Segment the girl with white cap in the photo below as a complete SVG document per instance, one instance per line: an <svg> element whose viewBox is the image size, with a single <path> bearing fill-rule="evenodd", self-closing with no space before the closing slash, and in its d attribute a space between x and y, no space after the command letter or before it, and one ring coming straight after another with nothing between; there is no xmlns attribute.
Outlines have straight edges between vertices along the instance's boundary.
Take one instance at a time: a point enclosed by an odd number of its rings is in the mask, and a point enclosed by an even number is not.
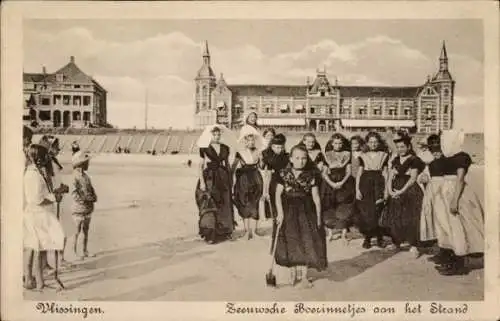
<svg viewBox="0 0 500 321"><path fill-rule="evenodd" d="M80 232L82 233L84 238L83 243L83 254L79 257L82 259L85 257L92 257L95 255L89 253L88 248L89 229L91 220L91 215L94 210L94 203L97 202L97 196L96 194L90 178L86 172L89 167L90 156L79 151L73 155L72 159L73 173L73 180L71 190L71 194L73 199L72 210L73 217L77 226L77 232L74 237L73 248L75 256L77 256L77 243Z"/></svg>
<svg viewBox="0 0 500 321"><path fill-rule="evenodd" d="M195 195L197 206L199 210L199 234L208 244L213 244L222 239L231 239L235 226L232 196L232 179L229 164L229 158L231 151L237 144L236 138L232 134L229 129L222 125L211 125L206 127L197 142L200 158L199 177L196 188Z"/></svg>
<svg viewBox="0 0 500 321"><path fill-rule="evenodd" d="M471 157L461 150L465 136L463 132L455 131L445 131L440 135L431 135L428 139L428 147L435 159L428 165L430 180L426 188L426 195L429 201L424 203L422 211L421 237L425 239L437 239L440 249L440 253L431 259L437 264L436 269L443 275L453 275L466 274L465 255L484 252L484 212L477 196L472 189L465 181L466 175L472 163Z"/></svg>

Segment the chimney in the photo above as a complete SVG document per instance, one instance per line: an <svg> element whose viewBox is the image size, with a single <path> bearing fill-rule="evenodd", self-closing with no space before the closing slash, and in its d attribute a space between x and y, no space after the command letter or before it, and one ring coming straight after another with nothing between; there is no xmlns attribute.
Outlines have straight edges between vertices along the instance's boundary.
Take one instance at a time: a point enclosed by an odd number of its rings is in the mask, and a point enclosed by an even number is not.
<svg viewBox="0 0 500 321"><path fill-rule="evenodd" d="M75 63L75 57L74 56L70 56L70 61L71 63Z"/></svg>
<svg viewBox="0 0 500 321"><path fill-rule="evenodd" d="M46 67L44 66L43 65L42 70L42 71L45 76L46 72Z"/></svg>

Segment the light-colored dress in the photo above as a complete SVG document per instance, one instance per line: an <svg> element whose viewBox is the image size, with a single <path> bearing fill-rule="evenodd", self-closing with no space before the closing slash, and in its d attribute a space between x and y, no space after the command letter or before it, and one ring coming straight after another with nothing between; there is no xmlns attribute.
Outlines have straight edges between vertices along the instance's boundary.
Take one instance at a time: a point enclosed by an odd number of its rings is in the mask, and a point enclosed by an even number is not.
<svg viewBox="0 0 500 321"><path fill-rule="evenodd" d="M474 253L484 253L484 213L478 197L466 182L458 203L458 215L453 215L450 210L450 205L455 190L458 168L468 170L472 162L468 154L461 152L449 157L444 157L435 160L428 165L431 178L426 188L422 211L420 235L423 241L437 239L439 247L453 250L456 255L461 256Z"/></svg>
<svg viewBox="0 0 500 321"><path fill-rule="evenodd" d="M62 250L64 245L64 233L62 227L55 214L54 209L54 204L40 205L46 199L55 202L55 197L50 191L45 180L37 168L33 165L29 165L26 169L24 176L24 192L25 204L23 222L23 239L24 247L38 251L55 250Z"/></svg>

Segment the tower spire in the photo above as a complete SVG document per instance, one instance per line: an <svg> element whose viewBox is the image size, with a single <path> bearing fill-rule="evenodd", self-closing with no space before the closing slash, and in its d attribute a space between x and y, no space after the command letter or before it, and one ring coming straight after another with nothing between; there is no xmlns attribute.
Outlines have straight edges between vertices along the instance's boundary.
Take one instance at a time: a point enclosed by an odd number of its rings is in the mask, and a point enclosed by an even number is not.
<svg viewBox="0 0 500 321"><path fill-rule="evenodd" d="M204 64L209 65L210 65L210 55L208 45L208 41L206 40L204 41L203 56L203 60Z"/></svg>
<svg viewBox="0 0 500 321"><path fill-rule="evenodd" d="M439 60L440 64L440 71L447 71L448 69L448 60L446 46L445 42L443 39L441 52Z"/></svg>

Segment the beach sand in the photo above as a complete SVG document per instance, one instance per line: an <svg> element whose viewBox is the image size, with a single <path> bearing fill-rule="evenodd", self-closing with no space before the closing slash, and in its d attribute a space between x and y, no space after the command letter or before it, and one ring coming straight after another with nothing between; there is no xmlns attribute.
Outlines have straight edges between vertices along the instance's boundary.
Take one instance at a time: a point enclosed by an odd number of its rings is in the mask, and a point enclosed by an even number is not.
<svg viewBox="0 0 500 321"><path fill-rule="evenodd" d="M197 158L186 155L158 156L142 155L107 154L97 155L92 159L89 172L99 198L92 222L89 247L98 257L74 262L75 266L62 271L61 278L67 289L57 294L52 288L40 293L24 291L27 300L158 301L209 301L324 300L331 301L426 300L483 300L483 269L476 269L466 276L443 277L438 274L424 256L414 259L408 252L394 253L380 249L362 250L361 239L354 239L347 247L335 241L328 244L329 269L325 272L312 274L316 280L314 289L300 290L284 285L278 289L266 288L265 275L269 267L270 222L262 222L266 236L249 241L241 239L216 245L207 245L197 237L198 212L194 202L194 189L197 177ZM466 179L483 199L483 167L474 165ZM284 283L288 276L287 269L277 268L278 283ZM62 157L65 175L64 180L68 183L71 170L67 163L68 157ZM196 162L189 169L184 163L191 158ZM241 235L242 223L238 218L239 225L237 234ZM50 286L54 282L48 277L46 282Z"/></svg>

